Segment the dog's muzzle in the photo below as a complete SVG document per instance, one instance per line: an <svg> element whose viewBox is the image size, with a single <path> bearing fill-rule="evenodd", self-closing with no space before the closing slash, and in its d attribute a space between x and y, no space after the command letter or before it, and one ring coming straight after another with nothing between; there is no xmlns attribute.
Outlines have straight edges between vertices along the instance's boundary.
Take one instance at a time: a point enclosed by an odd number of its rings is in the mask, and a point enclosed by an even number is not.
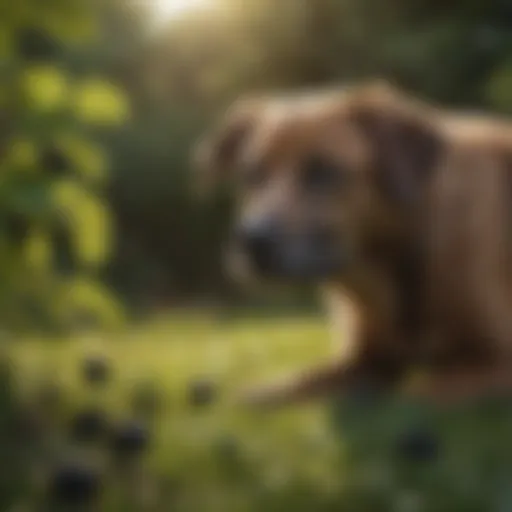
<svg viewBox="0 0 512 512"><path fill-rule="evenodd" d="M247 259L254 272L262 277L307 280L326 278L341 270L345 261L345 255L335 237L325 230L311 228L307 230L290 232L284 228L275 220L268 218L255 221L240 223L235 232L236 244Z"/></svg>

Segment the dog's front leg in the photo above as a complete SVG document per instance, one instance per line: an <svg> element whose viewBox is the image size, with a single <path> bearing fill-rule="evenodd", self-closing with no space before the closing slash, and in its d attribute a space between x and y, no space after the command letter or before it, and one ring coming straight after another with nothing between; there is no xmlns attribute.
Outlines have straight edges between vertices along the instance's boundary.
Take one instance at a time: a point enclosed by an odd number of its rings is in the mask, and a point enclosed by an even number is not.
<svg viewBox="0 0 512 512"><path fill-rule="evenodd" d="M306 372L265 385L249 391L242 394L241 401L243 405L263 407L277 407L287 405L291 405L330 395L342 389L347 378L347 374L351 373L346 363L339 361L338 361L318 367Z"/></svg>
<svg viewBox="0 0 512 512"><path fill-rule="evenodd" d="M388 390L392 387L403 377L404 369L399 358L388 355L370 349L362 350L358 356L350 361L338 360L302 373L293 377L248 392L242 395L242 404L270 408L307 402L311 400L371 389L379 392Z"/></svg>
<svg viewBox="0 0 512 512"><path fill-rule="evenodd" d="M403 376L405 361L397 356L388 338L387 330L383 330L377 335L375 329L369 330L368 323L355 303L342 294L332 296L328 304L336 345L335 359L331 362L302 373L242 394L241 403L252 406L276 407L301 403L316 399L358 390L368 387L382 389L390 387Z"/></svg>

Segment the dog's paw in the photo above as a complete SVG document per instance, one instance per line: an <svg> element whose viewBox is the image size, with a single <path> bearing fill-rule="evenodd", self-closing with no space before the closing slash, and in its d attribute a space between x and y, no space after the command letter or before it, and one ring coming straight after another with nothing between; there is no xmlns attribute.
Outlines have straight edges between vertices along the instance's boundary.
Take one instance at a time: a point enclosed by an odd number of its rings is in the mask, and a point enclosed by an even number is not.
<svg viewBox="0 0 512 512"><path fill-rule="evenodd" d="M255 388L243 391L237 398L237 404L242 407L257 410L271 410L286 404L288 395L288 387L284 385L275 385L263 387Z"/></svg>
<svg viewBox="0 0 512 512"><path fill-rule="evenodd" d="M256 409L266 409L271 407L273 403L273 399L266 390L260 389L254 389L242 392L236 399L237 405L245 408Z"/></svg>

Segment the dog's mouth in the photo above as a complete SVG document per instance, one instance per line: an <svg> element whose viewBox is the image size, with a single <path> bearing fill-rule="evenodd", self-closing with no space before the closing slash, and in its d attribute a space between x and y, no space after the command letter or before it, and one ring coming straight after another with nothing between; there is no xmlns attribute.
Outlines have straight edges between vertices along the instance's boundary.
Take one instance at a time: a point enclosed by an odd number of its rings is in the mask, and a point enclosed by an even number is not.
<svg viewBox="0 0 512 512"><path fill-rule="evenodd" d="M228 256L228 264L230 273L238 279L258 278L276 281L314 282L328 279L343 272L347 264L347 253L338 245L333 244L328 237L315 233L304 235L297 235L277 238L272 240L256 241L245 243L235 240L231 245Z"/></svg>

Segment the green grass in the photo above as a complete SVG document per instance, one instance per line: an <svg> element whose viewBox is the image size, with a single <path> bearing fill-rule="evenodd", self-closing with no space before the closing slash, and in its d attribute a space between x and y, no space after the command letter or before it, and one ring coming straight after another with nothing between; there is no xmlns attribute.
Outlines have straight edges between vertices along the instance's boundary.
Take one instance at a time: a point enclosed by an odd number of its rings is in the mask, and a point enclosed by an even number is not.
<svg viewBox="0 0 512 512"><path fill-rule="evenodd" d="M510 510L509 477L512 473L512 417L507 409L492 403L440 412L394 401L367 409L347 402L341 407L315 405L271 413L243 412L232 405L234 394L242 388L311 366L329 358L333 350L324 321L316 318L241 318L218 322L199 316L160 319L112 337L84 336L70 340L25 339L14 346L12 354L21 395L29 397L46 378L57 382L65 394L65 415L87 403L103 403L114 418L129 416L130 396L136 383L151 381L161 390L163 409L152 426L153 444L134 485L127 484L117 493L113 474L102 510L177 510L181 512L311 510L438 512ZM396 456L396 442L403 431L417 424L433 428L443 450L432 462L405 461ZM80 370L82 359L91 352L105 354L113 363L112 381L102 390L92 390L83 385ZM218 388L218 400L205 408L194 408L187 399L190 382L204 378L211 379ZM148 481L158 489L159 502L151 509L144 484L146 474L152 475Z"/></svg>
<svg viewBox="0 0 512 512"><path fill-rule="evenodd" d="M15 346L13 356L22 394L29 395L44 379L56 380L66 394L66 401L73 410L81 403L102 402L115 416L124 417L129 409L131 391L136 383L151 380L162 392L164 407L154 428L154 446L147 464L180 487L175 497L182 510L206 510L215 503L223 510L252 510L250 494L283 489L295 481L308 486L320 494L332 492L339 478L333 471L338 443L324 410L317 406L270 414L257 414L239 410L232 404L235 393L246 387L302 369L328 358L331 346L324 322L310 318L287 320L257 318L216 323L198 316L160 320L109 339L92 336L50 342L40 339L25 340ZM81 379L80 366L83 357L91 352L104 354L114 363L112 382L101 392L88 390ZM204 378L211 379L218 389L218 399L210 406L195 409L188 402L188 389L191 382ZM237 461L233 474L229 468L234 443Z"/></svg>

